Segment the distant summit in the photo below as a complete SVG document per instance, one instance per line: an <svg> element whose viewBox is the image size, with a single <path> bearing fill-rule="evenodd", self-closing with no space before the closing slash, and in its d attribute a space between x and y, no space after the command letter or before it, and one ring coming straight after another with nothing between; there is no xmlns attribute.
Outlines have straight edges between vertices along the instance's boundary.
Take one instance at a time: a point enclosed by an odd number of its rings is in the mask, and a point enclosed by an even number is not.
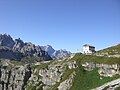
<svg viewBox="0 0 120 90"><path fill-rule="evenodd" d="M55 51L52 47L51 45L47 45L45 46L41 46L42 50L46 51L51 57L52 55Z"/></svg>
<svg viewBox="0 0 120 90"><path fill-rule="evenodd" d="M66 49L59 49L61 50L56 50L53 54L54 57L59 58L65 57L71 55L71 52L69 51L64 50Z"/></svg>
<svg viewBox="0 0 120 90"><path fill-rule="evenodd" d="M45 45L47 46L41 46L42 50L47 51L45 52L49 52L48 53L52 58L57 59L65 57L70 55L72 53L70 51L66 51L66 49L62 49L58 50L52 49L54 48L50 45Z"/></svg>

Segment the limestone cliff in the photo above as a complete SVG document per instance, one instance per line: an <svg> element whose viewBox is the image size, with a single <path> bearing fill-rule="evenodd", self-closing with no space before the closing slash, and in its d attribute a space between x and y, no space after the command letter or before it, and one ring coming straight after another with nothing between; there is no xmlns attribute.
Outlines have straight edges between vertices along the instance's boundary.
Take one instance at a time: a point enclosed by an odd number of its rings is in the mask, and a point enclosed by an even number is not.
<svg viewBox="0 0 120 90"><path fill-rule="evenodd" d="M6 59L7 60L3 59L5 60L1 60L0 65L0 90L48 90L50 89L55 90L51 88L55 87L53 86L56 85L58 86L54 88L58 88L58 90L63 90L62 88L66 88L64 90L66 90L70 88L72 84L72 81L75 75L75 71L74 73L73 69L77 68L77 65L75 61L68 61L64 62L64 60L48 61L39 62L30 64L25 64L21 62L8 60ZM67 72L70 71L69 73Z"/></svg>

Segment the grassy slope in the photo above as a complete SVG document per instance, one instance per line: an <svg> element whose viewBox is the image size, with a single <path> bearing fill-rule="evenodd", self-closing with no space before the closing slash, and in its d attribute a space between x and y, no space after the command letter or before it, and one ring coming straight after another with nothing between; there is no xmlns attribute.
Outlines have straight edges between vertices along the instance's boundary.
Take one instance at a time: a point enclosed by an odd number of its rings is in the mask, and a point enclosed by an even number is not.
<svg viewBox="0 0 120 90"><path fill-rule="evenodd" d="M109 64L118 63L120 59L116 58L112 59L114 58L103 57L91 56L82 55L80 54L76 54L74 58L71 60L76 60L79 67L74 71L76 71L76 75L73 82L73 85L70 90L89 90L96 87L104 84L105 83L115 79L119 78L120 76L117 76L117 75L111 78L109 77L102 77L102 79L100 79L100 75L98 74L97 69L96 69L92 71L85 71L83 67L82 68L81 64L87 61L92 61L96 63L104 63Z"/></svg>
<svg viewBox="0 0 120 90"><path fill-rule="evenodd" d="M97 53L108 53L109 55L120 54L120 44L118 44L118 45L107 48L96 52Z"/></svg>
<svg viewBox="0 0 120 90"><path fill-rule="evenodd" d="M109 64L120 64L120 58L111 57L97 56L85 55L81 54L77 54L71 59L74 60L75 60L81 63L81 64L87 62L91 61L92 62L96 63Z"/></svg>

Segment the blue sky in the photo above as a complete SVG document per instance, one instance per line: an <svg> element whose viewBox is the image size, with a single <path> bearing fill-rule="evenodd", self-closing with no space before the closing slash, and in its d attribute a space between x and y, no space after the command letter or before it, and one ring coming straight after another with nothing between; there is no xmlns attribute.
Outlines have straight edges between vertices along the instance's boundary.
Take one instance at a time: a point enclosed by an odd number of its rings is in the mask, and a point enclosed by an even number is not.
<svg viewBox="0 0 120 90"><path fill-rule="evenodd" d="M13 38L20 38L27 42L32 42L38 45L45 45L49 44L53 46L56 49L64 49L64 48L73 52L77 52L77 49L81 50L82 49L82 45L87 43L96 46L97 50L110 46L120 43L120 0L0 0L0 33L2 34L6 33L10 34Z"/></svg>

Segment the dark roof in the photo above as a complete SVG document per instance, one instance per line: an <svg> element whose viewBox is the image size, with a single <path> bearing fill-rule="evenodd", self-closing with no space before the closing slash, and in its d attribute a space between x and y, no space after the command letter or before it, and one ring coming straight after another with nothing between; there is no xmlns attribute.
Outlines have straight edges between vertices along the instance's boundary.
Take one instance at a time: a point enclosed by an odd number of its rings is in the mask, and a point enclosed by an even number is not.
<svg viewBox="0 0 120 90"><path fill-rule="evenodd" d="M82 46L87 46L94 47L95 49L95 47L88 44L86 44Z"/></svg>

